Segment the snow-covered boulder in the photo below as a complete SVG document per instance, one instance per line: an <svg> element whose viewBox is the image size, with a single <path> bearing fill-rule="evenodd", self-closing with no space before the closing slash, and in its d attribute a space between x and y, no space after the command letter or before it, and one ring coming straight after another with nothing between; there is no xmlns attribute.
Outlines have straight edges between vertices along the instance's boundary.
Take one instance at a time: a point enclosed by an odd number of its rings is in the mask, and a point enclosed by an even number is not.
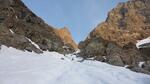
<svg viewBox="0 0 150 84"><path fill-rule="evenodd" d="M136 43L136 47L139 48L150 48L150 37L147 38L142 40L140 40Z"/></svg>

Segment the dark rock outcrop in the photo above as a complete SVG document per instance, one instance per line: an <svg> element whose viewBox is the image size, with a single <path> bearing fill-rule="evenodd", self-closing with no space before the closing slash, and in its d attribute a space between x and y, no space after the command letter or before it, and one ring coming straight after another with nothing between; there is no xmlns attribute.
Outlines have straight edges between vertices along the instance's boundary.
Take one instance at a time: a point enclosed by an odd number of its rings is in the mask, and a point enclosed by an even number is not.
<svg viewBox="0 0 150 84"><path fill-rule="evenodd" d="M73 42L74 46L73 47L71 42L66 43L65 40L66 39L63 39L56 33L57 29L55 29L52 27L48 25L40 18L33 13L25 6L21 0L0 0L0 45L5 45L9 47L12 47L23 50L34 51L38 53L40 53L44 50L55 51L62 53L69 53L75 51L75 47L76 45L73 41L72 38L68 38ZM39 48L33 44L33 42L37 44L39 47ZM65 47L62 46L67 46L68 48L67 50L63 48ZM67 31L61 31L63 32L62 34L66 32ZM67 32L68 34L68 31Z"/></svg>
<svg viewBox="0 0 150 84"><path fill-rule="evenodd" d="M150 36L150 0L131 0L125 3L119 3L117 7L113 9L109 12L108 17L105 22L102 23L97 26L90 34L86 39L85 41L80 42L79 47L81 50L80 56L87 58L93 57L97 60L98 60L109 63L114 65L123 66L128 65L128 69L129 67L130 69L138 72L142 72L150 74L149 65L150 67L150 54L147 53L150 52L149 48L144 48L138 49L136 48L136 44L137 40L140 40L146 38ZM139 64L140 62L144 62L144 67L140 67Z"/></svg>

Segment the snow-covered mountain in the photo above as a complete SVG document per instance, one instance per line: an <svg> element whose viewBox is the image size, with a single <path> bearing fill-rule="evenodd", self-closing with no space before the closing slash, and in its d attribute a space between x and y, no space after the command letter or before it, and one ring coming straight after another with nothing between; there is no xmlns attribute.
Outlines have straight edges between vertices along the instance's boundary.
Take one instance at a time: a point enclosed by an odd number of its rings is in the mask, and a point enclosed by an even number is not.
<svg viewBox="0 0 150 84"><path fill-rule="evenodd" d="M41 54L37 54L33 52L24 52L13 48L9 48L5 46L2 46L0 52L0 84L150 84L150 75L147 75L139 73L133 72L123 67L119 67L96 61L94 61L86 60L82 62L78 62L81 58L80 59L75 57L75 56L71 56L75 58L72 58L70 60L70 56L71 55L65 56L56 52L49 52L45 51L45 52Z"/></svg>

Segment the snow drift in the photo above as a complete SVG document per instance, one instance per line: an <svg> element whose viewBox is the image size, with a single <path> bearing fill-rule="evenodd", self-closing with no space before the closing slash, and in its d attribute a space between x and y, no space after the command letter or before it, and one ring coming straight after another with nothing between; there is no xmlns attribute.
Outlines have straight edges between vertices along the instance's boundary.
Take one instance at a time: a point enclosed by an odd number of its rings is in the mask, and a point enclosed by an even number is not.
<svg viewBox="0 0 150 84"><path fill-rule="evenodd" d="M150 47L150 46L147 45L150 45L150 37L148 37L148 38L140 40L136 43L136 47L139 48L143 48Z"/></svg>
<svg viewBox="0 0 150 84"><path fill-rule="evenodd" d="M92 61L86 60L82 62L78 62L75 60L81 60L77 58L69 58L67 57L72 57L69 54L66 58L64 55L54 52L45 52L42 54L38 54L25 51L25 52L12 48L8 48L4 46L2 46L0 52L0 84L150 84L150 76L148 75L137 73L124 68L125 67L119 67L96 61ZM72 56L73 57L75 57L76 56Z"/></svg>

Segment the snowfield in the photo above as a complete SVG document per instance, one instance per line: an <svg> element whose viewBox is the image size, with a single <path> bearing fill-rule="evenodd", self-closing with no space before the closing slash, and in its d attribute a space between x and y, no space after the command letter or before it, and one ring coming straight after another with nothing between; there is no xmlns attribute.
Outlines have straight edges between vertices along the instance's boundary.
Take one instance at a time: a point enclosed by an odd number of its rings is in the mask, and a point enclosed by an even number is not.
<svg viewBox="0 0 150 84"><path fill-rule="evenodd" d="M75 60L79 60L81 59L73 58L65 57L61 54L54 52L45 52L42 54L37 54L33 52L25 52L12 48L8 48L4 46L2 46L0 52L0 84L150 84L150 75L147 75L133 72L123 67L119 67L96 61L91 61L87 60L82 62L78 62Z"/></svg>

